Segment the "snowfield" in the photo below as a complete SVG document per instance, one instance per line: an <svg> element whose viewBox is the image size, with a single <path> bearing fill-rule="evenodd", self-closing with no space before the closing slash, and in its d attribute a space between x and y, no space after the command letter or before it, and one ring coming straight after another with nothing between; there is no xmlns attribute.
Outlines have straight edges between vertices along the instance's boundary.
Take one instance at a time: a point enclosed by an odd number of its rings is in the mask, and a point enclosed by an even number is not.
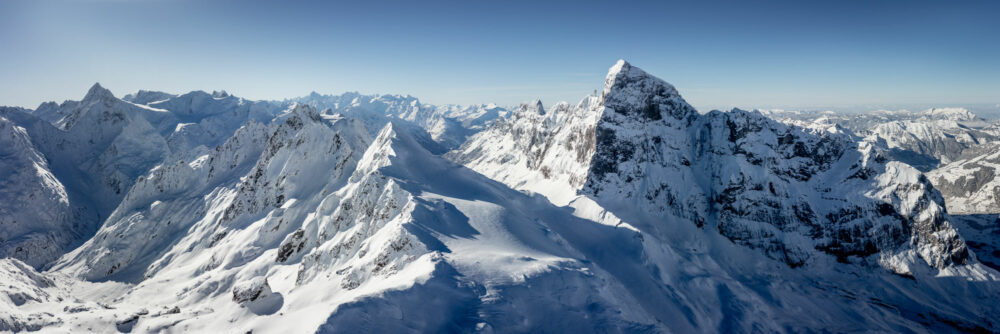
<svg viewBox="0 0 1000 334"><path fill-rule="evenodd" d="M369 332L793 332L1000 332L1000 275L995 268L1000 239L992 177L997 158L986 147L1000 131L964 109L937 109L845 123L810 115L736 110L699 113L668 83L622 60L612 66L600 91L574 104L562 102L546 107L539 100L508 108L494 105L434 106L403 95L311 95L283 101L248 101L223 92L175 94L143 90L120 99L96 84L82 101L43 104L35 110L0 108L0 289L0 331L310 333Z"/></svg>

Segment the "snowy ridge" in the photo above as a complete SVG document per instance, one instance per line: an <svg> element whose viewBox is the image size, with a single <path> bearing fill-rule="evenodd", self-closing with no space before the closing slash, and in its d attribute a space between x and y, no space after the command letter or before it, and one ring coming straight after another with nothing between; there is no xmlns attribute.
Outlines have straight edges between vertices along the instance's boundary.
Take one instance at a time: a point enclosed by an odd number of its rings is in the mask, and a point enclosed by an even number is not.
<svg viewBox="0 0 1000 334"><path fill-rule="evenodd" d="M47 162L34 146L25 129L0 116L0 170L7 172L0 182L0 202L4 203L0 208L0 257L13 257L36 267L41 266L61 255L83 231L73 221L74 208L70 204L67 192L62 183L53 175Z"/></svg>
<svg viewBox="0 0 1000 334"><path fill-rule="evenodd" d="M0 277L10 284L0 289L0 329L114 332L473 332L947 332L1000 330L1000 273L981 264L979 251L992 251L989 218L950 216L940 193L920 171L897 160L884 137L860 137L831 119L795 126L747 111L697 113L672 85L621 60L610 69L600 94L547 107L535 100L510 110L494 106L430 106L410 96L313 95L282 102L251 102L220 91L177 95L141 91L121 101L96 84L83 101L41 106L35 111L4 109L0 123L0 143L10 142L0 162L37 166L33 173L20 166L12 190L28 189L99 224L96 233L40 271L15 259L0 259ZM925 117L955 118L960 129L969 117L958 111L937 111ZM22 210L16 198L0 210ZM42 217L59 229L64 223L55 217ZM19 217L44 213L33 207Z"/></svg>
<svg viewBox="0 0 1000 334"><path fill-rule="evenodd" d="M123 100L137 104L146 105L153 103L164 101L177 97L177 95L158 91L140 90L135 93L128 94L122 97L122 101Z"/></svg>

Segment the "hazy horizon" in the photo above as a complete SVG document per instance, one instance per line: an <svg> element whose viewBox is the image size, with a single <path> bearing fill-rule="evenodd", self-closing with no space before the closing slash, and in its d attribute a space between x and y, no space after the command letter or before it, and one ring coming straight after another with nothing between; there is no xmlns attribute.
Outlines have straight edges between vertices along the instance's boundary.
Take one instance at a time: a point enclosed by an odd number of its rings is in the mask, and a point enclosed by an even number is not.
<svg viewBox="0 0 1000 334"><path fill-rule="evenodd" d="M410 94L429 104L492 104L509 105L540 98L547 106L559 100L574 103L601 86L606 70L620 57L675 85L684 97L699 110L739 108L825 109L890 108L894 106L965 107L980 112L1000 112L1000 45L994 41L1000 25L992 16L1000 4L991 2L944 3L891 1L853 5L775 1L758 4L731 2L704 4L651 2L605 3L431 3L383 2L376 4L335 4L307 1L284 7L280 2L255 3L251 7L235 1L11 1L0 2L0 44L8 48L0 57L0 104L33 108L45 101L79 100L96 81L120 96L142 89L181 93L196 90L225 90L234 95L255 100L278 100L317 92L331 95L355 90L367 94Z"/></svg>

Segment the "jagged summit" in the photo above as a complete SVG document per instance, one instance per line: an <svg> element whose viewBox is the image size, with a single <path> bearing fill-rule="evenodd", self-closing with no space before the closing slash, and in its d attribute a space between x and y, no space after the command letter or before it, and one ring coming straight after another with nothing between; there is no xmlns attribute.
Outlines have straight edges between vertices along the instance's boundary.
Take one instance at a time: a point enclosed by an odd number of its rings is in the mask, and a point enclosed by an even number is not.
<svg viewBox="0 0 1000 334"><path fill-rule="evenodd" d="M299 103L293 103L289 110L294 113L304 113L315 112L316 108L312 106L307 104Z"/></svg>
<svg viewBox="0 0 1000 334"><path fill-rule="evenodd" d="M85 97L84 97L83 101L90 101L108 98L115 98L111 91L107 89L100 85L100 83L95 83L89 90Z"/></svg>
<svg viewBox="0 0 1000 334"><path fill-rule="evenodd" d="M307 104L296 103L291 106L282 114L277 116L275 119L280 120L293 129L297 130L311 124L317 124L323 122L322 116L316 111L316 108Z"/></svg>
<svg viewBox="0 0 1000 334"><path fill-rule="evenodd" d="M523 103L519 106L522 111L536 113L540 115L545 115L545 110L542 102L538 99L529 102Z"/></svg>
<svg viewBox="0 0 1000 334"><path fill-rule="evenodd" d="M611 68L609 68L607 75L606 73L605 83L602 90L603 94L607 94L611 89L613 87L616 80L622 74L630 72L632 67L630 63L629 63L623 59L619 59Z"/></svg>
<svg viewBox="0 0 1000 334"><path fill-rule="evenodd" d="M685 119L697 114L697 111L682 98L674 86L661 79L651 75L623 60L619 60L615 65L610 68L603 87L602 98L603 105L621 114L633 116L648 120L661 120L665 114L677 119Z"/></svg>

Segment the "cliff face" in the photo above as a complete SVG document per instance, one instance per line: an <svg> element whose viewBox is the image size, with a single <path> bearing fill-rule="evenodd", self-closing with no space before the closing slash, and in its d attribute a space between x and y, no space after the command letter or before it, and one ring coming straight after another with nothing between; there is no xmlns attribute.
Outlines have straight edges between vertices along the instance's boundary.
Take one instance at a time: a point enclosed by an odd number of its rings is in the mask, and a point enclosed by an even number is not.
<svg viewBox="0 0 1000 334"><path fill-rule="evenodd" d="M907 276L913 264L941 269L952 264L965 264L969 256L963 241L949 224L941 197L918 170L904 164L890 161L887 151L836 129L806 129L780 123L755 112L738 110L700 114L687 104L673 86L622 61L611 68L600 97L588 97L575 107L559 104L546 113L530 112L536 108L523 107L511 118L476 136L451 155L454 160L514 187L543 193L557 202L569 202L576 196L588 197L618 216L647 217L651 222L681 220L720 234L738 244L746 245L794 267L806 264L810 258L826 253L843 262L867 262ZM548 181L557 186L533 186ZM923 259L922 263L907 262L916 258Z"/></svg>

